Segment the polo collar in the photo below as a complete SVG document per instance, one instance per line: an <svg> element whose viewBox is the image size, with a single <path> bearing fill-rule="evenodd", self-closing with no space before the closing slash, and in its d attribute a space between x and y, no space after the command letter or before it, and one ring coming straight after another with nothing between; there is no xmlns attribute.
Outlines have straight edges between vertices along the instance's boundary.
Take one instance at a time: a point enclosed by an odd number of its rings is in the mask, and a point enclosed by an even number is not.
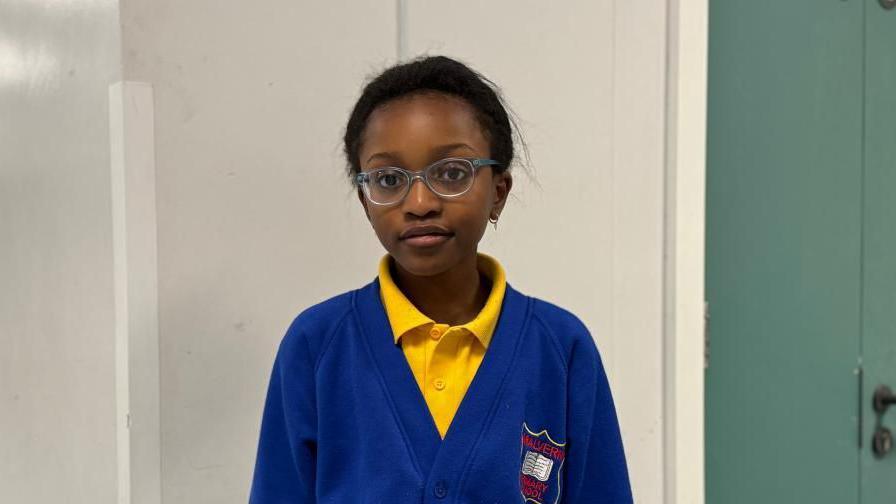
<svg viewBox="0 0 896 504"><path fill-rule="evenodd" d="M400 338L409 331L421 326L437 324L434 320L424 314L412 304L394 282L390 270L391 254L386 254L379 260L378 273L381 298L385 307L392 330L395 344L399 342ZM492 281L490 293L483 307L474 319L457 327L464 328L474 335L487 350L495 328L506 288L506 281L504 269L494 257L477 251L477 269Z"/></svg>

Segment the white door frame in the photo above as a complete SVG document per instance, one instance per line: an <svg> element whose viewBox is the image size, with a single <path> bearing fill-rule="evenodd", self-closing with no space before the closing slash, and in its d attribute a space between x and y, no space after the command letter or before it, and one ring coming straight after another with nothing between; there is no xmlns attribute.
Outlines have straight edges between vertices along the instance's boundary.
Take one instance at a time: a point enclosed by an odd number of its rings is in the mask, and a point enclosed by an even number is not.
<svg viewBox="0 0 896 504"><path fill-rule="evenodd" d="M666 177L664 288L664 381L664 492L666 504L704 504L704 332L705 176L708 28L708 0L668 0L667 54Z"/></svg>

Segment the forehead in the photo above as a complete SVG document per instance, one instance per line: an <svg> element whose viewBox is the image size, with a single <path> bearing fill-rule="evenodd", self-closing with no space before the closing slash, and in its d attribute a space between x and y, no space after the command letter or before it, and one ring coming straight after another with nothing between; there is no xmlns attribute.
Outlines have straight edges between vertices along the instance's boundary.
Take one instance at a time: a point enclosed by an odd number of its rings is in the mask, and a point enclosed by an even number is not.
<svg viewBox="0 0 896 504"><path fill-rule="evenodd" d="M372 154L383 152L402 153L409 157L419 156L430 150L447 144L464 143L471 146L477 155L484 156L488 155L488 143L477 119L474 107L462 98L435 92L410 95L387 102L377 107L370 115L365 128L359 158L363 165Z"/></svg>

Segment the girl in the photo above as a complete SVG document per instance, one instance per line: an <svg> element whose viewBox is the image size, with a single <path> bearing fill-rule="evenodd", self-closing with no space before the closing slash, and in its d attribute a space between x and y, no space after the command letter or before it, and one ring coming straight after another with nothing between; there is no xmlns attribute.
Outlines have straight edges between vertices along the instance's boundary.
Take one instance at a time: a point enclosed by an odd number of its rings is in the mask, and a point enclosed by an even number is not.
<svg viewBox="0 0 896 504"><path fill-rule="evenodd" d="M488 220L496 225L513 183L509 171L514 153L510 120L492 82L454 59L428 56L389 68L367 84L348 121L343 143L350 177L371 226L387 252L379 261L378 276L366 285L311 306L297 316L282 339L274 363L263 414L250 504L306 503L631 503L632 497L615 408L601 359L587 327L570 311L513 289L497 259L476 250Z"/></svg>

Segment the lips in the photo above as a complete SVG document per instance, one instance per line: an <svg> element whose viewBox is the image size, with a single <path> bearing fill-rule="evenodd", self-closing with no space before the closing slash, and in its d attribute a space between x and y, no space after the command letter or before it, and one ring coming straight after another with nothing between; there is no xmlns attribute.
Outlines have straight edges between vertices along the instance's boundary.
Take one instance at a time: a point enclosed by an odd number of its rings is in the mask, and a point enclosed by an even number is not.
<svg viewBox="0 0 896 504"><path fill-rule="evenodd" d="M418 226L411 227L403 231L399 237L400 240L405 240L409 238L429 235L442 236L450 236L453 234L446 228L435 225L424 225Z"/></svg>

